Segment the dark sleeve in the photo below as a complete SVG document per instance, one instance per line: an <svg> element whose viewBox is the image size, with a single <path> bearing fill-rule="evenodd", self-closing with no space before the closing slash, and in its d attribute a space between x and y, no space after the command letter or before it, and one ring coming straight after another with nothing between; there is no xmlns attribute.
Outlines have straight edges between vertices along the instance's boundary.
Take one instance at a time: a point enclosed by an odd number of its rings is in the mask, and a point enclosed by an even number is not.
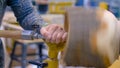
<svg viewBox="0 0 120 68"><path fill-rule="evenodd" d="M43 20L37 12L33 7L32 2L29 0L7 0L7 3L10 7L11 5L12 10L13 10L15 15L17 18L17 20L22 27L27 30L32 30L33 29L32 26L35 25L39 25L40 29L44 23L44 21Z"/></svg>

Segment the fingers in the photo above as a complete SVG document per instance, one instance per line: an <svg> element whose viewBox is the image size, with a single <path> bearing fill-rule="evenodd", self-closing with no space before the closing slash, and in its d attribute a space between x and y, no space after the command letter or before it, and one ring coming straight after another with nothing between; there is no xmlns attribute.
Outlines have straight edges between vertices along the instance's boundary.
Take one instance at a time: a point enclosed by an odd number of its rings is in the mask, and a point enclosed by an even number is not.
<svg viewBox="0 0 120 68"><path fill-rule="evenodd" d="M67 38L68 33L66 31L62 37L62 42L64 42L68 39Z"/></svg>
<svg viewBox="0 0 120 68"><path fill-rule="evenodd" d="M42 27L40 31L41 31L41 34L46 38L44 39L48 42L55 43L59 44L58 43L66 41L67 35L67 34L63 28L55 24L51 24L53 25L49 25L45 27Z"/></svg>
<svg viewBox="0 0 120 68"><path fill-rule="evenodd" d="M48 29L49 27L48 26L46 27L41 28L40 32L41 32L42 35L46 38L49 34Z"/></svg>
<svg viewBox="0 0 120 68"><path fill-rule="evenodd" d="M61 31L60 34L59 32L56 38L56 43L64 42L62 38L63 34L64 36L65 31Z"/></svg>
<svg viewBox="0 0 120 68"><path fill-rule="evenodd" d="M51 25L48 30L49 34L47 37L47 41L50 42L51 39L53 34L55 33L53 32L57 32L59 28L59 26L57 25Z"/></svg>
<svg viewBox="0 0 120 68"><path fill-rule="evenodd" d="M57 44L61 42L65 42L67 37L67 32L65 32L62 28L61 30L60 28L56 30L53 34L51 40L52 43L56 43Z"/></svg>
<svg viewBox="0 0 120 68"><path fill-rule="evenodd" d="M52 37L51 41L53 44L54 40L56 43L59 43L62 38L63 33L64 33L62 28L59 27L53 34Z"/></svg>

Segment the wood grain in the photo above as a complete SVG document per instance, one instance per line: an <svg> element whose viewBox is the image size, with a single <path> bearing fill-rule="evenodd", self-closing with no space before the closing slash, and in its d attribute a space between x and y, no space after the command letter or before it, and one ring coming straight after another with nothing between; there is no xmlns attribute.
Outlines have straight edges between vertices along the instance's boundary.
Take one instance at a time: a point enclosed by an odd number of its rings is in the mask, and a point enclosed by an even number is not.
<svg viewBox="0 0 120 68"><path fill-rule="evenodd" d="M68 37L65 49L64 51L63 60L64 61L66 66L83 66L90 67L103 68L107 68L109 66L118 58L119 54L118 38L117 29L117 24L116 26L117 21L115 17L109 12L105 10L99 9L86 9L74 7L72 8L68 8L66 13L66 17L65 26L66 31L68 31Z"/></svg>

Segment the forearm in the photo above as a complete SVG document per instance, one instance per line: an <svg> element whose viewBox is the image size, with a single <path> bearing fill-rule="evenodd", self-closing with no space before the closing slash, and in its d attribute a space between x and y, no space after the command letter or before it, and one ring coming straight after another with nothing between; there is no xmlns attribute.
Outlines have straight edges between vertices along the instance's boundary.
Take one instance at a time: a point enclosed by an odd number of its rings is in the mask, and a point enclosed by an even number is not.
<svg viewBox="0 0 120 68"><path fill-rule="evenodd" d="M22 27L27 30L33 30L32 26L35 25L39 25L40 29L44 23L43 19L41 18L39 14L37 14L37 10L36 12L32 5L32 3L28 0L8 0L8 5L10 5L11 6L13 11L14 11L15 15L17 18L17 20Z"/></svg>
<svg viewBox="0 0 120 68"><path fill-rule="evenodd" d="M43 19L41 18L39 14L38 15L34 12L33 12L29 14L21 21L20 25L25 29L28 30L32 30L33 29L33 25L39 25L40 29L44 23Z"/></svg>

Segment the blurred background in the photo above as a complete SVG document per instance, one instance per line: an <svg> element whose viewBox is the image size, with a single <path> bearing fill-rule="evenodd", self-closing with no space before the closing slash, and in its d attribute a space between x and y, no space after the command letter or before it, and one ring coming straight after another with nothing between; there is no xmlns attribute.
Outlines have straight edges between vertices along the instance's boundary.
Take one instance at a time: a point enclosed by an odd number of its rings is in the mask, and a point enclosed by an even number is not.
<svg viewBox="0 0 120 68"><path fill-rule="evenodd" d="M50 23L56 23L62 25L64 24L65 16L64 18L65 8L68 7L76 7L74 6L89 8L93 7L94 8L102 8L110 11L115 15L117 19L120 19L120 0L30 0L33 5L33 6L39 14L45 21L45 22ZM43 41L39 40L30 41L24 40L18 40L7 38L3 38L4 43L6 51L5 50L6 54L6 62L5 64L6 68L12 67L10 68L22 68L21 66L23 65L20 65L24 62L21 62L25 60L26 64L25 63L26 68L37 68L37 66L29 63L27 61L36 61L36 63L38 59L41 60L42 60L46 59L48 54L47 53L48 51L46 45ZM10 7L7 7L6 12L4 16L2 27L1 29L8 30L23 30L18 24L14 15ZM18 60L20 59L21 61ZM24 50L25 49L27 50ZM23 56L24 55L26 56ZM24 59L21 59L22 58Z"/></svg>
<svg viewBox="0 0 120 68"><path fill-rule="evenodd" d="M120 10L120 5L119 7L120 1L118 0L31 0L31 2L33 5L37 10L40 14L47 14L45 13L54 14L61 14L65 12L63 12L65 8L65 7L78 6L89 8L92 7L98 8L99 7L109 10L119 18L120 14L119 16Z"/></svg>

